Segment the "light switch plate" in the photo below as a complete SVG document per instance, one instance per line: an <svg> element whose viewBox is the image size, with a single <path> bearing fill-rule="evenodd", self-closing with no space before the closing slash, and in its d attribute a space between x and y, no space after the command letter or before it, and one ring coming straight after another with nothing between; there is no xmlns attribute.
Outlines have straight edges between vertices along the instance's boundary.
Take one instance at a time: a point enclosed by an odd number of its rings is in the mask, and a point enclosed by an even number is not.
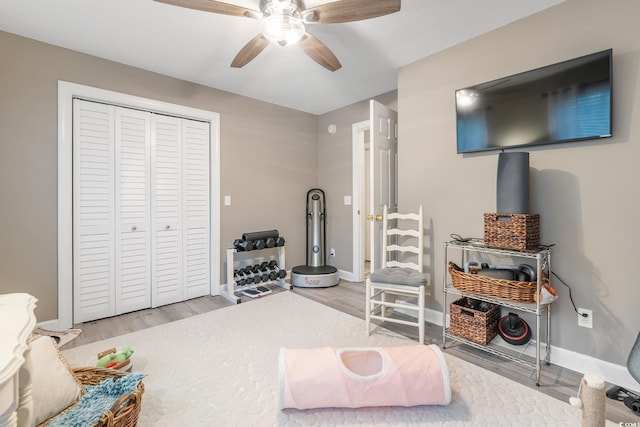
<svg viewBox="0 0 640 427"><path fill-rule="evenodd" d="M231 196L229 195L225 195L224 200L224 205L226 206L230 206L231 204Z"/></svg>
<svg viewBox="0 0 640 427"><path fill-rule="evenodd" d="M344 198L344 205L351 205L352 203L352 199L350 195L345 195Z"/></svg>

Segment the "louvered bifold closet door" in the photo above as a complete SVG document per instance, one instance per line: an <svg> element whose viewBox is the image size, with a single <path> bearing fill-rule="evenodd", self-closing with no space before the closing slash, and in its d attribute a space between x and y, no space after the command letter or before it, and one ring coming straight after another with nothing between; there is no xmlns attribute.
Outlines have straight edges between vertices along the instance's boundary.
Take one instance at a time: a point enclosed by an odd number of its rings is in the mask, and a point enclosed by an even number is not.
<svg viewBox="0 0 640 427"><path fill-rule="evenodd" d="M115 217L114 200L114 107L106 105L74 99L73 142L73 234L74 322L78 323L115 315L115 265L114 261L115 247L114 224Z"/></svg>
<svg viewBox="0 0 640 427"><path fill-rule="evenodd" d="M116 315L151 307L150 222L150 145L151 135L150 122L151 116L149 112L116 107L115 154L116 226Z"/></svg>
<svg viewBox="0 0 640 427"><path fill-rule="evenodd" d="M184 119L182 124L183 136L183 206L184 284L185 298L193 298L209 294L210 286L210 199L209 141L210 129L209 123Z"/></svg>
<svg viewBox="0 0 640 427"><path fill-rule="evenodd" d="M182 208L182 119L152 113L152 148L151 152L152 188L152 306L155 307L184 300L183 293Z"/></svg>

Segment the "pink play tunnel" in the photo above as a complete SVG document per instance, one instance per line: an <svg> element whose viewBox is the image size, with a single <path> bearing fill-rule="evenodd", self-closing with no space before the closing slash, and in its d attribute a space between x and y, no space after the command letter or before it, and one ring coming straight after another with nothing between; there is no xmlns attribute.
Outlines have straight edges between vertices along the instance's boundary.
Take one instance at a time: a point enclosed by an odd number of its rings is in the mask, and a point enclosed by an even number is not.
<svg viewBox="0 0 640 427"><path fill-rule="evenodd" d="M314 408L337 407L352 408L386 406L449 405L451 398L450 378L447 365L441 350L435 345L413 345L400 347L350 348L335 349L330 347L306 349L281 349L279 359L279 394L280 408L310 409Z"/></svg>

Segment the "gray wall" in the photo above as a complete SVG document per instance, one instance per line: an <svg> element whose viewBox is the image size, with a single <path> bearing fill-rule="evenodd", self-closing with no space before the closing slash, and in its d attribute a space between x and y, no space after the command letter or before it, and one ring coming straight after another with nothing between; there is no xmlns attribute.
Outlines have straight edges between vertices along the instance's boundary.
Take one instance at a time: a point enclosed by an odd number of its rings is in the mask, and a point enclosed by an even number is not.
<svg viewBox="0 0 640 427"><path fill-rule="evenodd" d="M344 196L351 196L353 191L352 166L352 124L369 120L369 100L365 100L318 116L318 185L325 191L327 200L327 247L336 249L336 258L329 258L329 263L341 270L348 272L353 272L353 245L352 206L344 204ZM397 110L397 91L392 91L372 98L392 109ZM335 134L331 134L327 131L329 124L336 124L337 130Z"/></svg>
<svg viewBox="0 0 640 427"><path fill-rule="evenodd" d="M450 233L483 237L483 212L495 212L497 153L458 156L456 149L454 90L604 49L614 48L613 139L575 143L530 149L532 211L541 214L541 239L543 244L553 244L553 269L572 286L573 296L577 306L593 310L594 329L578 327L567 289L557 279L552 282L561 297L553 306L552 341L561 347L623 366L640 326L640 288L636 274L638 250L635 245L640 239L638 223L639 194L635 186L640 180L640 117L637 111L640 100L639 70L640 60L640 28L637 24L640 2L633 0L569 0L564 3L400 69L398 88L400 208L423 203L430 234L428 251L436 290L440 289L444 272L442 242L449 239ZM442 292L434 292L427 305L434 310L442 310Z"/></svg>
<svg viewBox="0 0 640 427"><path fill-rule="evenodd" d="M57 81L61 80L221 113L221 257L225 256L224 249L244 232L277 228L287 241L287 262L289 266L304 263L304 210L302 202L307 189L316 185L316 144L317 116L223 92L2 32L0 32L0 191L2 206L0 210L0 287L0 293L29 292L39 299L36 314L40 322L57 318ZM227 207L222 204L225 195L231 195L232 205ZM223 281L225 275L224 264L221 259Z"/></svg>

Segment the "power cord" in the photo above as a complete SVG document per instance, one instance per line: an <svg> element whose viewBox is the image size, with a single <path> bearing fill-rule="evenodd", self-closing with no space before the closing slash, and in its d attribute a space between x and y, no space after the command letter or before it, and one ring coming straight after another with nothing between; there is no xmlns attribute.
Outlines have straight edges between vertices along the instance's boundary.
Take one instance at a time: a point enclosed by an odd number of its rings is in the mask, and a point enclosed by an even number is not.
<svg viewBox="0 0 640 427"><path fill-rule="evenodd" d="M565 286L569 289L569 297L574 309L577 314L583 317L588 317L588 314L584 313L580 313L577 309L577 308L572 296L571 288L558 274L553 271L551 273Z"/></svg>

